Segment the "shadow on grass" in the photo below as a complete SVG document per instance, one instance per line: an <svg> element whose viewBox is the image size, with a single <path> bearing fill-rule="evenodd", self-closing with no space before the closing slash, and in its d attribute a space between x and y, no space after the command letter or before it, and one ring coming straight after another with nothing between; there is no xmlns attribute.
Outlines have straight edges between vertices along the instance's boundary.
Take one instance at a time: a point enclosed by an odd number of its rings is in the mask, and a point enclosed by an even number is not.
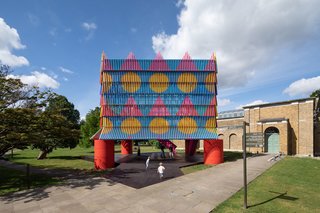
<svg viewBox="0 0 320 213"><path fill-rule="evenodd" d="M54 159L69 160L76 160L84 158L81 156L50 156L45 159Z"/></svg>
<svg viewBox="0 0 320 213"><path fill-rule="evenodd" d="M269 192L273 193L278 194L278 195L265 201L252 205L248 206L248 208L249 208L265 204L266 203L270 202L276 199L281 199L293 201L300 199L295 197L289 196L288 197L287 192L282 193L270 191Z"/></svg>
<svg viewBox="0 0 320 213"><path fill-rule="evenodd" d="M243 158L243 154L242 152L228 151L224 151L224 162L237 161L235 160L241 159ZM245 154L248 156L246 157L250 157L253 155L250 153Z"/></svg>
<svg viewBox="0 0 320 213"><path fill-rule="evenodd" d="M50 174L43 170L44 173L40 175L32 175L30 178L31 189L24 190L27 186L25 181L26 177L23 173L18 173L18 171L12 170L14 176L5 178L0 182L6 181L7 182L6 186L1 186L0 189L4 191L6 190L10 193L4 193L0 196L0 200L9 203L19 201L23 201L24 203L28 203L34 201L38 201L49 197L50 193L55 191L57 187L62 186L68 188L77 188L79 187L91 190L95 188L104 183L106 183L110 186L117 184L113 181L102 177L111 171L96 172L94 171L87 171L71 170L67 173L64 173L60 170L59 174L54 172ZM9 188L12 188L11 192L8 191ZM6 172L11 172L9 168Z"/></svg>

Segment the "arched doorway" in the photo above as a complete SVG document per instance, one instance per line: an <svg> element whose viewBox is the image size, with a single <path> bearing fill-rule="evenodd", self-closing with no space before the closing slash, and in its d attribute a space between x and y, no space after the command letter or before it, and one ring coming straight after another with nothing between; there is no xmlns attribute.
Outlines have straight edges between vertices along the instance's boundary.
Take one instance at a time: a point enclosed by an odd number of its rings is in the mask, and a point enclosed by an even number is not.
<svg viewBox="0 0 320 213"><path fill-rule="evenodd" d="M273 127L270 127L265 130L265 152L272 153L278 153L280 150L279 131L277 128Z"/></svg>
<svg viewBox="0 0 320 213"><path fill-rule="evenodd" d="M229 145L230 149L238 149L237 144L237 135L233 133L229 136Z"/></svg>

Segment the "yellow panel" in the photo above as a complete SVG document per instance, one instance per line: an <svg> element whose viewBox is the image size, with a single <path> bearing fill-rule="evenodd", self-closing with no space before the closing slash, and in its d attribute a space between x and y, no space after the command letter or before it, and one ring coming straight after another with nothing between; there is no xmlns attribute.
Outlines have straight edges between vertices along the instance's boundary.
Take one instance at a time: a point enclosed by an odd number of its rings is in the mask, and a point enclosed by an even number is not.
<svg viewBox="0 0 320 213"><path fill-rule="evenodd" d="M121 80L123 89L127 91L128 92L135 92L140 89L141 83L141 79L139 75L133 72L129 72L125 74L121 77Z"/></svg>
<svg viewBox="0 0 320 213"><path fill-rule="evenodd" d="M154 118L150 123L149 125L150 131L156 134L162 134L166 133L169 129L169 123L166 119L162 118Z"/></svg>
<svg viewBox="0 0 320 213"><path fill-rule="evenodd" d="M205 129L206 127L207 131L214 133L216 133L216 119L214 118L209 118L206 123Z"/></svg>
<svg viewBox="0 0 320 213"><path fill-rule="evenodd" d="M149 79L150 87L154 92L161 93L167 90L167 89L169 85L169 80L167 76L167 75L160 73L154 73Z"/></svg>
<svg viewBox="0 0 320 213"><path fill-rule="evenodd" d="M126 133L127 134L134 134L140 131L141 127L141 124L139 120L135 118L131 117L126 119L121 123L121 128L122 132Z"/></svg>
<svg viewBox="0 0 320 213"><path fill-rule="evenodd" d="M187 134L191 134L197 131L197 124L195 120L192 118L188 117L186 118L182 118L178 123L178 128L180 132Z"/></svg>
<svg viewBox="0 0 320 213"><path fill-rule="evenodd" d="M212 73L208 74L205 80L205 84L208 91L213 92L215 92L215 88L214 83L216 83L216 75L215 73Z"/></svg>
<svg viewBox="0 0 320 213"><path fill-rule="evenodd" d="M183 92L188 93L192 92L196 87L197 85L197 79L195 75L191 73L182 73L178 78L178 82L177 80L178 88Z"/></svg>

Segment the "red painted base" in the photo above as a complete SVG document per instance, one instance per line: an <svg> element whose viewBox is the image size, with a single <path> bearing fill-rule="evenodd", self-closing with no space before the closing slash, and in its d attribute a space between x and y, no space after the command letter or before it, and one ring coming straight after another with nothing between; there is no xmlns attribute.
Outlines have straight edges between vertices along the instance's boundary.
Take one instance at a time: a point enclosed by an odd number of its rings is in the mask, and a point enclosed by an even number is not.
<svg viewBox="0 0 320 213"><path fill-rule="evenodd" d="M215 139L217 140L204 140L204 164L209 165L215 164L219 164L224 162L223 147L223 140L219 139Z"/></svg>
<svg viewBox="0 0 320 213"><path fill-rule="evenodd" d="M193 156L195 154L198 142L198 140L185 140L185 156Z"/></svg>
<svg viewBox="0 0 320 213"><path fill-rule="evenodd" d="M132 154L132 140L122 140L121 143L121 154Z"/></svg>
<svg viewBox="0 0 320 213"><path fill-rule="evenodd" d="M95 140L94 143L94 161L95 169L99 170L103 170L114 167L114 141L112 140Z"/></svg>

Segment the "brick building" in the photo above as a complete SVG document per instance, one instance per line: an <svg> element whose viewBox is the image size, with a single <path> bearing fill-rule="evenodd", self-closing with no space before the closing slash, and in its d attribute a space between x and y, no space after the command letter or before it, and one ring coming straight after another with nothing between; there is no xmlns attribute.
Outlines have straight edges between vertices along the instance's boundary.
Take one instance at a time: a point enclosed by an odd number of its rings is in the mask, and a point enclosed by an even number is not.
<svg viewBox="0 0 320 213"><path fill-rule="evenodd" d="M264 137L264 144L259 147L251 147L247 150L254 152L264 152L275 153L280 151L286 154L293 155L308 155L312 156L316 155L320 155L320 133L319 108L320 106L319 99L313 98L307 98L295 100L271 103L244 107L243 110L228 111L220 113L218 119L218 132L219 138L224 140L224 150L242 150L243 123L247 121L246 133L262 133Z"/></svg>

